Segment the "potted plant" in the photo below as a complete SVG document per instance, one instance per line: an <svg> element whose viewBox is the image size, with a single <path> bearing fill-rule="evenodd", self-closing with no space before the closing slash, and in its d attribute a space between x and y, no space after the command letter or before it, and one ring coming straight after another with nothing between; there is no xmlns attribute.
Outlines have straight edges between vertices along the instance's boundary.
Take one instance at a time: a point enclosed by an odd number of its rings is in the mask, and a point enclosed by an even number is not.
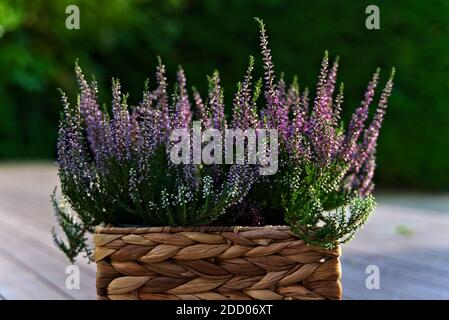
<svg viewBox="0 0 449 320"><path fill-rule="evenodd" d="M393 71L382 93L373 118L367 125L369 110L379 78L379 70L374 74L361 104L355 111L346 129L339 118L343 99L343 86L335 93L338 59L330 67L327 52L324 57L314 100L309 103L309 89L300 90L296 80L288 86L282 77L276 81L264 24L259 18L261 48L264 65L264 79L253 82L254 59L250 58L249 67L234 96L232 116L227 119L224 112L224 100L218 72L209 77L209 92L206 100L193 88L192 108L183 69L178 70L175 88L170 96L163 63L159 60L156 75L157 87L151 90L147 81L141 104L129 109L118 80L113 80L112 89L113 100L110 112L98 105L96 81L88 84L78 64L75 69L81 92L76 105L71 107L62 93L64 110L59 129L58 158L62 197L52 196L57 219L66 237L65 242L53 231L55 242L72 262L82 251L97 263L97 294L99 299L340 299L342 293L340 279L339 244L351 239L355 231L365 223L376 205L372 196L376 143L392 86ZM272 163L250 161L250 145L261 138L261 131L243 141L243 160L238 163L197 162L194 153L178 151L194 149L195 141L172 134L179 129L183 132L215 130L219 137L229 128L242 130L259 129L275 131L277 140L258 146L258 158L276 160L276 170L266 175L260 172ZM215 158L228 149L222 145L211 147L210 139L202 137L197 144L203 154ZM93 255L87 240L89 232L93 234L95 251Z"/></svg>

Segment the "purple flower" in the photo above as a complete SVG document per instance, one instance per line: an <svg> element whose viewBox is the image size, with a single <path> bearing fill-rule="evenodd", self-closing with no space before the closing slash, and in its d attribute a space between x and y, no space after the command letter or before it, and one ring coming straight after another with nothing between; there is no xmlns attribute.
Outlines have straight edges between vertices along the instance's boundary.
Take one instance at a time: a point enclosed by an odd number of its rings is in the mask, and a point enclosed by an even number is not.
<svg viewBox="0 0 449 320"><path fill-rule="evenodd" d="M160 123L161 131L167 139L171 132L171 121L169 113L169 105L167 91L167 80L165 76L165 67L162 63L162 60L158 56L158 65L156 73L156 78L158 85L157 89L154 93L157 98L157 103L156 108L160 113Z"/></svg>
<svg viewBox="0 0 449 320"><path fill-rule="evenodd" d="M276 88L274 70L274 65L272 61L271 51L268 46L268 38L266 34L265 26L262 20L256 18L256 20L259 24L260 28L260 42L262 57L264 64L264 69L265 91L264 93L267 106L265 114L268 128L275 128L278 126L278 122L280 105L279 95Z"/></svg>
<svg viewBox="0 0 449 320"><path fill-rule="evenodd" d="M328 164L331 162L336 151L335 130L333 117L332 102L332 96L334 89L338 63L335 63L329 75L328 74L328 54L326 50L322 63L320 74L318 79L317 92L314 103L311 117L309 121L310 132L309 136L314 152L315 159L323 164Z"/></svg>
<svg viewBox="0 0 449 320"><path fill-rule="evenodd" d="M232 124L230 125L234 128L239 128L245 130L251 128L256 128L258 123L257 114L255 107L251 100L252 96L251 82L252 78L252 73L254 66L254 58L250 56L248 69L244 78L243 82L239 84L237 92L234 98L233 113Z"/></svg>
<svg viewBox="0 0 449 320"><path fill-rule="evenodd" d="M357 162L362 162L367 159L370 155L374 153L377 144L377 140L386 110L388 102L388 99L391 94L393 86L393 81L395 70L393 69L389 79L381 95L379 103L374 118L369 127L365 130L363 139L362 152L362 157Z"/></svg>
<svg viewBox="0 0 449 320"><path fill-rule="evenodd" d="M337 56L334 62L332 67L329 72L326 81L325 88L326 94L326 98L329 100L325 102L330 105L332 104L332 99L335 89L339 64L339 57Z"/></svg>
<svg viewBox="0 0 449 320"><path fill-rule="evenodd" d="M344 161L349 162L351 167L354 166L355 156L355 149L360 136L363 131L365 122L368 117L369 110L369 106L373 99L375 93L375 89L378 83L379 75L380 70L378 69L374 74L372 79L368 85L365 95L364 99L361 103L360 107L356 109L353 115L349 124L348 132L343 146L342 147L342 157Z"/></svg>
<svg viewBox="0 0 449 320"><path fill-rule="evenodd" d="M255 18L259 24L260 28L260 40L261 50L264 64L265 76L264 74L267 103L268 101L269 105L273 101L276 94L276 88L274 83L275 79L274 72L274 67L271 55L271 51L268 47L268 38L266 32L265 25L261 19Z"/></svg>
<svg viewBox="0 0 449 320"><path fill-rule="evenodd" d="M362 196L366 196L372 192L374 188L373 180L376 163L375 155L371 155L369 159L367 159L358 173L356 177L355 183L357 183L356 188Z"/></svg>
<svg viewBox="0 0 449 320"><path fill-rule="evenodd" d="M224 108L223 91L221 87L219 75L218 71L215 71L210 79L210 83L211 87L209 91L209 104L212 111L212 118L213 128L222 130L226 128L227 124L226 125L226 120L224 114Z"/></svg>
<svg viewBox="0 0 449 320"><path fill-rule="evenodd" d="M89 185L92 179L91 171L89 167L87 155L85 151L81 129L81 122L79 105L72 110L68 102L66 95L61 90L61 99L63 106L63 119L60 125L58 136L57 148L58 154L58 163L62 171L73 177L83 185Z"/></svg>
<svg viewBox="0 0 449 320"><path fill-rule="evenodd" d="M194 87L193 90L193 94L197 115L198 119L202 122L202 128L205 129L210 128L212 124L212 121L210 116L210 112L208 106L204 104L200 94L199 93Z"/></svg>
<svg viewBox="0 0 449 320"><path fill-rule="evenodd" d="M79 86L81 91L79 104L81 116L83 116L86 127L87 138L89 143L91 152L94 154L96 162L98 166L103 166L105 161L111 156L111 140L110 129L106 118L101 111L97 102L96 103L97 87L95 81L91 87L85 79L80 67L76 63L75 70Z"/></svg>
<svg viewBox="0 0 449 320"><path fill-rule="evenodd" d="M191 108L186 87L186 78L183 69L180 67L177 74L177 79L178 91L177 95L175 99L175 112L173 116L173 128L188 128L192 117Z"/></svg>
<svg viewBox="0 0 449 320"><path fill-rule="evenodd" d="M124 160L128 161L130 160L131 144L131 134L132 129L130 117L126 100L128 96L124 95L122 101L121 88L119 80L113 80L112 89L113 100L112 101L112 109L111 132L114 156L120 161Z"/></svg>

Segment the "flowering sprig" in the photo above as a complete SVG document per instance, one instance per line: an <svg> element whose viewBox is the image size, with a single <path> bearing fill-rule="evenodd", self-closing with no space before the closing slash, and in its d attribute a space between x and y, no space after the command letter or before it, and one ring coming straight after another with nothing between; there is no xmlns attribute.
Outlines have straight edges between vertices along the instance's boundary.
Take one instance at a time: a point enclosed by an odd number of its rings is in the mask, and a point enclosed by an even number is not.
<svg viewBox="0 0 449 320"><path fill-rule="evenodd" d="M262 203L262 216L274 218L270 213L279 212L273 220L265 219L266 223L284 221L300 234L304 239L314 243L330 247L349 239L355 230L364 223L374 207L374 200L371 195L375 168L375 155L377 140L393 84L394 69L382 93L372 122L367 126L370 111L369 107L373 100L380 76L380 69L376 70L368 86L360 106L355 111L346 130L341 121L341 111L344 98L342 83L336 91L339 62L338 56L329 68L329 56L326 50L321 66L315 97L311 106L309 102L309 91L306 87L301 93L295 79L287 91L283 76L276 82L271 53L268 44L266 30L262 20L256 19L260 26L260 43L264 65L265 94L266 106L260 113L259 123L264 122L269 127L278 129L280 136L280 170L274 177L261 179L253 188L248 202ZM344 208L350 205L349 218L345 220L344 215L348 215ZM283 215L284 219L279 219L279 215ZM337 221L341 221L337 228Z"/></svg>
<svg viewBox="0 0 449 320"><path fill-rule="evenodd" d="M80 85L80 99L74 107L70 106L65 95L62 92L63 116L61 121L58 142L58 153L59 173L63 196L77 213L84 224L93 225L103 222L117 224L128 223L158 225L194 225L210 223L224 214L225 209L240 202L245 196L255 180L255 170L246 165L228 165L219 169L188 164L176 166L170 161L169 152L173 143L170 139L170 134L174 129L191 127L192 113L183 69L179 69L172 99L168 99L167 86L164 66L160 60L156 71L157 87L152 92L146 84L142 100L136 108L132 109L127 105L127 95L122 94L122 89L118 80L112 80L112 102L111 115L100 109L92 86L87 83L79 65L75 69ZM225 126L223 96L217 72L212 78L207 109L220 111L206 114L205 107L201 114L207 125ZM204 107L199 93L195 93L196 105ZM202 178L213 176L212 186L209 179Z"/></svg>

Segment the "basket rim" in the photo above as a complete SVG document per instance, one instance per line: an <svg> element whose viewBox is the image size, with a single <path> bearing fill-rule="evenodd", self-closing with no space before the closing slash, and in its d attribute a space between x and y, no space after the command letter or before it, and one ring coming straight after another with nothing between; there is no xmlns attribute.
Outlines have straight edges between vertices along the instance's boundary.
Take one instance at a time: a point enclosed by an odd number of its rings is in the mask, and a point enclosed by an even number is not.
<svg viewBox="0 0 449 320"><path fill-rule="evenodd" d="M156 226L152 227L148 226L126 226L100 225L95 227L94 234L134 234L157 233L168 233L191 232L231 232L236 233L246 231L252 231L257 230L290 232L290 227L285 225L275 225L253 226L175 226Z"/></svg>

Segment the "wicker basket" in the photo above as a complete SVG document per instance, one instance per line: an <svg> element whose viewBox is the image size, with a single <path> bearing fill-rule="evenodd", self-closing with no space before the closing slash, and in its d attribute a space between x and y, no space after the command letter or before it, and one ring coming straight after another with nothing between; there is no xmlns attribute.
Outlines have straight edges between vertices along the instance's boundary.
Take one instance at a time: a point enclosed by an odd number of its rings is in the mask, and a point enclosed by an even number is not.
<svg viewBox="0 0 449 320"><path fill-rule="evenodd" d="M197 300L202 299L230 299L234 300L255 299L279 300L284 299L341 299L342 291L340 281L341 272L339 259L340 249L328 250L318 247L308 245L290 233L289 228L282 226L258 227L145 227L133 228L97 227L94 237L97 268L97 299L138 299L142 300L173 299Z"/></svg>

